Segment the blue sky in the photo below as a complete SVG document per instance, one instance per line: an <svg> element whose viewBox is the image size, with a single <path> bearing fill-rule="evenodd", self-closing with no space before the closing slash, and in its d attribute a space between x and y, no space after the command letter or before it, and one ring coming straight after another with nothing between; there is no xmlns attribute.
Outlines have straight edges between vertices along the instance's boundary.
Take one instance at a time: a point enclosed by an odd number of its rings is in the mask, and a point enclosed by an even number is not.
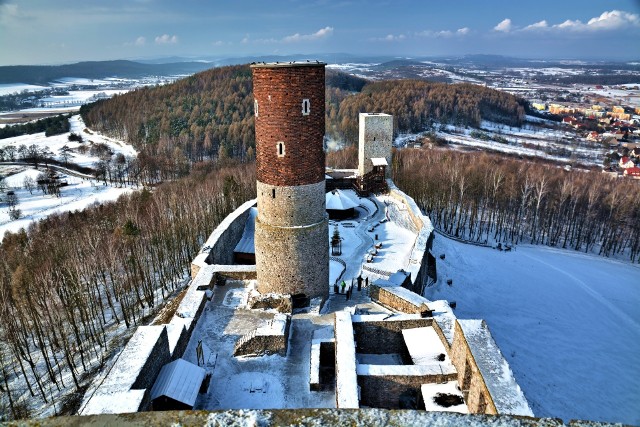
<svg viewBox="0 0 640 427"><path fill-rule="evenodd" d="M270 54L350 53L368 55L419 56L478 54L497 54L528 58L555 59L599 59L640 60L640 0L541 0L531 1L509 0L396 0L392 1L326 0L82 0L0 0L0 65L65 63L86 60L153 58L169 56L204 56L221 57Z"/></svg>

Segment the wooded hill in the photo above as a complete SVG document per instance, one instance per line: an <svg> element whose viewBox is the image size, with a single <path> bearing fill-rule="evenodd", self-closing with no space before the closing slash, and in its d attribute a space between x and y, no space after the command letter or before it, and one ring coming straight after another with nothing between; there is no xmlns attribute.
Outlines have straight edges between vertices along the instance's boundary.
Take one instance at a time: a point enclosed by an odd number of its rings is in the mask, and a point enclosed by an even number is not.
<svg viewBox="0 0 640 427"><path fill-rule="evenodd" d="M59 65L30 65L0 66L0 83L17 83L46 84L67 77L76 77L92 79L101 79L107 76L113 76L131 78L136 78L155 75L176 75L192 73L211 67L211 63L197 62L180 62L160 64L148 64L124 60L116 60L112 61L90 61Z"/></svg>
<svg viewBox="0 0 640 427"><path fill-rule="evenodd" d="M251 71L248 65L217 68L205 71L165 86L143 88L83 107L81 113L88 126L116 138L125 140L147 154L157 157L171 157L178 149L192 162L219 157L231 157L251 162L255 154ZM352 144L357 142L358 112L379 111L394 114L396 132L415 132L427 129L435 121L476 126L484 119L515 125L524 117L524 101L509 94L476 85L434 83L417 80L406 80L370 82L328 68L326 75L327 136Z"/></svg>

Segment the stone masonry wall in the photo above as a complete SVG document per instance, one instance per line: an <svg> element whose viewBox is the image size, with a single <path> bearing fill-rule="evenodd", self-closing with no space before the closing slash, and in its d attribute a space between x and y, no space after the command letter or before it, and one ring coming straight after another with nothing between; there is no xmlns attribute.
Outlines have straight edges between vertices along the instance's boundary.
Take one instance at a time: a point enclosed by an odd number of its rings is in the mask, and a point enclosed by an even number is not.
<svg viewBox="0 0 640 427"><path fill-rule="evenodd" d="M163 366L171 361L171 356L169 352L169 343L166 329L164 327L146 361L139 373L134 383L132 384L131 389L148 389L152 387L158 375L160 370Z"/></svg>
<svg viewBox="0 0 640 427"><path fill-rule="evenodd" d="M494 404L490 393L486 385L459 324L456 320L453 344L451 347L450 357L458 373L458 382L460 386L465 394L465 401L471 413L476 413L497 414L497 410ZM478 409L481 394L483 395L486 403L486 409L482 412ZM469 374L471 379L468 392L464 390L464 379ZM470 374L466 371L470 370Z"/></svg>
<svg viewBox="0 0 640 427"><path fill-rule="evenodd" d="M449 379L450 375L426 375L405 375L407 376L395 375L374 376L368 375L358 375L358 384L361 388L361 405L370 407L390 409L399 409L400 396L404 394L413 393L417 396L419 395L421 385ZM422 399L417 398L418 403Z"/></svg>
<svg viewBox="0 0 640 427"><path fill-rule="evenodd" d="M387 114L377 113L359 113L359 163L358 172L361 177L373 169L371 158L385 158L388 165L386 169L387 176L390 176L392 161L391 153L393 134L393 116Z"/></svg>
<svg viewBox="0 0 640 427"><path fill-rule="evenodd" d="M425 318L423 319L413 319L397 321L377 321L353 322L353 328L355 333L357 353L366 354L390 354L394 353L409 356L407 348L401 331L404 329L432 326L432 318Z"/></svg>
<svg viewBox="0 0 640 427"><path fill-rule="evenodd" d="M272 227L263 223L256 219L255 240L256 248L257 290L263 294L273 292L287 294L303 293L311 297L328 296L329 266L328 220L306 227L286 228Z"/></svg>
<svg viewBox="0 0 640 427"><path fill-rule="evenodd" d="M383 305L404 313L413 314L419 314L429 308L423 304L417 305L414 303L394 294L384 287L382 287L375 285L370 285L369 292L371 299Z"/></svg>
<svg viewBox="0 0 640 427"><path fill-rule="evenodd" d="M293 226L300 226L318 223L326 217L325 198L325 181L313 184L296 186L273 186L257 181L258 205L258 215L261 222L282 227Z"/></svg>

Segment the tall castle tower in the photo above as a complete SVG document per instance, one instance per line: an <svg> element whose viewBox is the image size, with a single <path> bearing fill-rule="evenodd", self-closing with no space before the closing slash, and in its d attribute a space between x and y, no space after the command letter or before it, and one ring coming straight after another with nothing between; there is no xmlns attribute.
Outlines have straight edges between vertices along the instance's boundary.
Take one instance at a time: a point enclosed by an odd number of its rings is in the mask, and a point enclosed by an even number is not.
<svg viewBox="0 0 640 427"><path fill-rule="evenodd" d="M255 118L258 213L255 230L255 245L258 291L264 294L271 292L286 294L302 293L312 297L328 295L329 269L328 220L325 208L325 155L323 149L323 142L325 127L325 63L272 63L252 65Z"/></svg>

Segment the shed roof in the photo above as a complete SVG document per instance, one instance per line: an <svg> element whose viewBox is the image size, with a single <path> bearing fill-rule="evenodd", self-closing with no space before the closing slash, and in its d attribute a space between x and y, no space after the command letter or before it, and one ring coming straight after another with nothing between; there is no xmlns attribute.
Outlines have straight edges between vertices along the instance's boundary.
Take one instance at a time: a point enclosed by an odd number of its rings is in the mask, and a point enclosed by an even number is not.
<svg viewBox="0 0 640 427"><path fill-rule="evenodd" d="M183 359L178 359L163 366L154 385L151 390L151 399L154 400L161 396L165 396L177 401L193 407L203 380L205 376L205 370L202 368Z"/></svg>
<svg viewBox="0 0 640 427"><path fill-rule="evenodd" d="M255 220L257 216L258 211L256 207L252 207L249 212L249 214L245 223L243 234L241 238L238 242L234 249L235 253L255 253L255 242L254 238L255 234Z"/></svg>
<svg viewBox="0 0 640 427"><path fill-rule="evenodd" d="M386 158L371 158L371 163L372 161L373 166L388 166L388 164Z"/></svg>

